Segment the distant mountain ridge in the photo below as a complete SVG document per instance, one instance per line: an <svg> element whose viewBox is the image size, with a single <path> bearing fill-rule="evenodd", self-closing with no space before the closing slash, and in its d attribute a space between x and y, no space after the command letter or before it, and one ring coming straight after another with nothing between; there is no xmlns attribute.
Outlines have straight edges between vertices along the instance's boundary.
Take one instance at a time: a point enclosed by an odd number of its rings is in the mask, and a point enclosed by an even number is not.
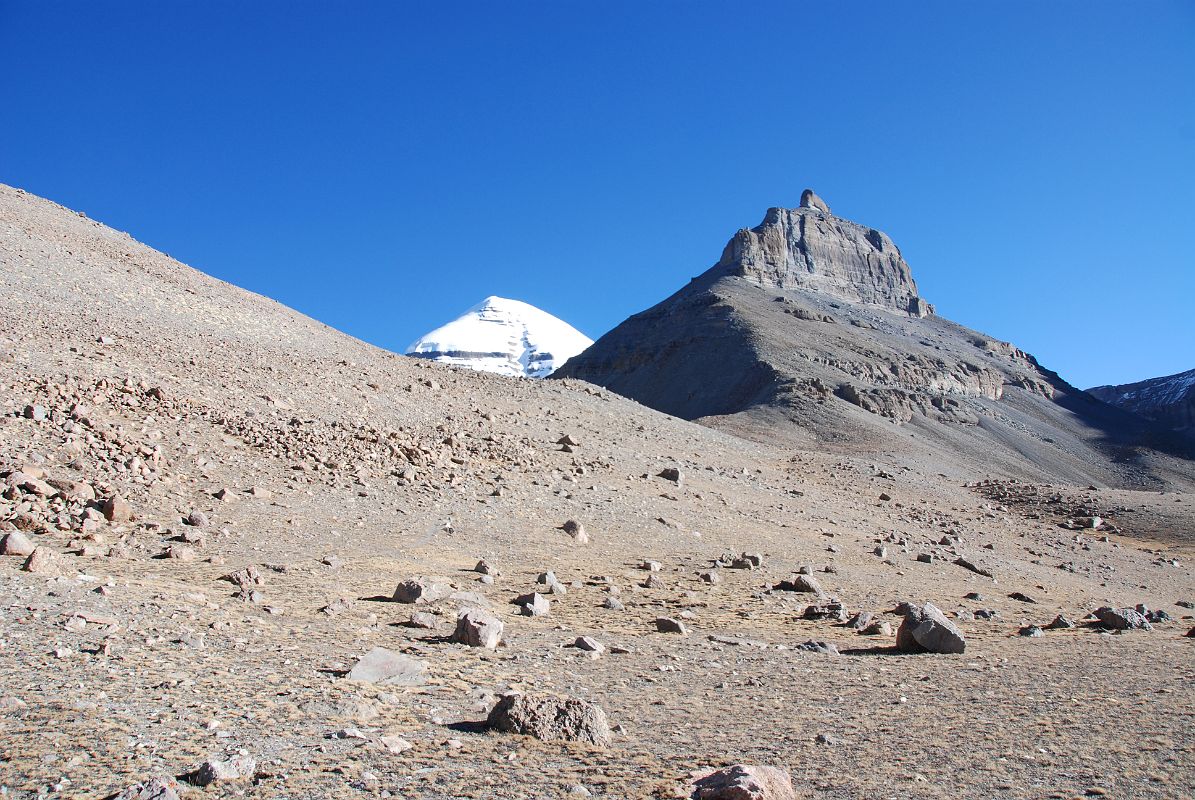
<svg viewBox="0 0 1195 800"><path fill-rule="evenodd" d="M545 378L566 361L592 344L592 340L565 322L527 303L494 296L489 296L459 317L419 338L407 348L406 355L464 368L516 377Z"/></svg>
<svg viewBox="0 0 1195 800"><path fill-rule="evenodd" d="M919 294L908 265L892 239L876 229L834 216L812 190L806 190L797 209L770 208L759 226L736 232L714 265L664 301L625 320L552 375L590 381L664 412L754 438L853 453L919 454L963 475L1002 473L1036 479L1157 487L1193 474L1188 448L1179 448L1177 461L1158 453L1174 441L1151 422L1101 402L1074 387L1016 347L942 318Z"/></svg>
<svg viewBox="0 0 1195 800"><path fill-rule="evenodd" d="M1153 378L1129 384L1096 386L1087 390L1092 395L1107 403L1127 410L1189 435L1195 437L1195 369L1177 374Z"/></svg>

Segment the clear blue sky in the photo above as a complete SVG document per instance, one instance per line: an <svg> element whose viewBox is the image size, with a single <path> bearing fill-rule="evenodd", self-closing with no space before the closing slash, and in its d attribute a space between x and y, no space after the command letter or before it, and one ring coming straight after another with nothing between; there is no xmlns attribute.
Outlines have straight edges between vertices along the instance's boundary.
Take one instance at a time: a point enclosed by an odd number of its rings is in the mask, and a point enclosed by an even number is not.
<svg viewBox="0 0 1195 800"><path fill-rule="evenodd" d="M716 261L734 230L758 224L768 206L796 206L802 188L813 186L838 214L887 231L904 251L924 294L944 316L1017 344L1078 385L1120 382L1195 368L1195 2L807 3L583 2L63 2L0 0L0 180L78 209L215 276L267 295L361 338L397 350L491 293L531 302L595 336L672 292Z"/></svg>

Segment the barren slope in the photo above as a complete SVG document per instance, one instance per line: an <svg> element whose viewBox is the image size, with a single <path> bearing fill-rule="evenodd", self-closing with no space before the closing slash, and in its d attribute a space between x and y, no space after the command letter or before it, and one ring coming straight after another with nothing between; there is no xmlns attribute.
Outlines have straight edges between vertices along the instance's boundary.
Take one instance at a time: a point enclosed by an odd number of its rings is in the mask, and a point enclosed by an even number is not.
<svg viewBox="0 0 1195 800"><path fill-rule="evenodd" d="M788 768L801 794L815 798L1072 796L1099 789L1123 798L1191 795L1193 702L1190 618L1116 636L1086 626L1021 639L1020 625L1135 602L1189 616L1175 601L1194 599L1191 495L1000 484L970 487L912 459L861 459L751 442L667 416L579 381L539 383L450 370L374 349L269 301L210 278L52 203L0 186L0 524L56 556L53 572L22 572L23 557L0 556L0 783L12 797L102 797L152 775L182 775L205 759L247 755L258 762L251 776L202 788L180 784L182 797L561 797L583 791L610 799L676 795L691 769L743 760ZM805 563L849 609L886 615L899 600L933 600L967 633L966 655L896 655L892 636L866 637L831 621L803 618L814 596L767 590ZM512 688L552 690L597 701L618 727L612 747L600 750L489 731L479 725L498 692ZM427 683L405 688L350 681L343 672L377 645L426 661ZM506 624L505 644L493 652L446 642L458 606L486 602ZM387 601L397 582L415 575L439 576L474 594L416 607ZM539 572L552 569L567 587L545 618L519 617L509 600L533 589ZM762 553L761 570L720 569L717 586L698 577L726 550ZM1120 532L1062 530L1058 523L1091 512L1115 522ZM567 645L583 633L628 651L592 657ZM129 501L134 519L108 521L95 507L118 494ZM251 566L263 580L243 593L220 576ZM839 644L837 658L794 649L811 637ZM582 546L557 528L568 518L584 522L591 542ZM689 636L654 632L660 614L684 619ZM416 608L439 615L434 631L403 625ZM470 570L482 556L502 570L492 585ZM645 588L644 558L661 562L658 588ZM994 573L994 581L952 563L961 556ZM666 466L683 472L679 483L655 476ZM624 611L603 607L616 586Z"/></svg>

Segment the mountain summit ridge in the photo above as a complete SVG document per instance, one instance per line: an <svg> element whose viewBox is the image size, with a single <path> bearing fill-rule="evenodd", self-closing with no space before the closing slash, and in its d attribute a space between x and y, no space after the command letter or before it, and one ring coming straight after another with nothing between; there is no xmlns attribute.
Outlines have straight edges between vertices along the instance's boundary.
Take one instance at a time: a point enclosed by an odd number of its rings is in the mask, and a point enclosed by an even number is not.
<svg viewBox="0 0 1195 800"><path fill-rule="evenodd" d="M737 275L761 286L785 289L808 289L840 299L923 317L933 314L935 308L920 296L910 268L892 239L881 231L834 215L827 204L811 189L805 189L797 209L769 208L763 221L755 228L739 230L728 243L714 268L720 274Z"/></svg>

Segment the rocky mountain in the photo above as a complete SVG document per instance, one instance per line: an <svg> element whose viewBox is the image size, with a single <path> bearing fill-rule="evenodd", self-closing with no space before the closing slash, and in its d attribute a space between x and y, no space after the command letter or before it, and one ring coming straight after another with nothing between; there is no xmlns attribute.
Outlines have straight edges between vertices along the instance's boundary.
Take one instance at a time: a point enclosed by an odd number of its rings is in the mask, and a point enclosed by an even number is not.
<svg viewBox="0 0 1195 800"><path fill-rule="evenodd" d="M938 459L946 470L967 474L994 472L1035 478L1134 485L1159 485L1191 475L1191 463L1159 455L1151 447L1167 446L1156 427L1079 391L1017 347L944 319L920 295L908 265L891 238L876 229L835 216L818 196L806 189L797 209L769 208L760 226L736 232L713 267L661 303L626 320L556 372L556 376L578 378L610 389L659 410L754 438L856 453L880 451Z"/></svg>
<svg viewBox="0 0 1195 800"><path fill-rule="evenodd" d="M1190 675L1195 494L947 477L940 458L901 444L859 456L740 436L675 418L579 380L519 381L401 356L363 343L267 298L205 275L75 211L0 184L0 791L5 797L200 800L204 798L734 798L834 800L877 798L1189 797L1194 760L1187 746L1195 710Z"/></svg>
<svg viewBox="0 0 1195 800"><path fill-rule="evenodd" d="M543 378L592 344L592 340L562 320L527 303L490 295L458 318L420 337L406 349L407 355L453 366L516 377Z"/></svg>
<svg viewBox="0 0 1195 800"><path fill-rule="evenodd" d="M1127 410L1190 436L1195 436L1195 369L1178 374L1150 379L1129 384L1097 386L1087 390L1090 394L1107 403Z"/></svg>

